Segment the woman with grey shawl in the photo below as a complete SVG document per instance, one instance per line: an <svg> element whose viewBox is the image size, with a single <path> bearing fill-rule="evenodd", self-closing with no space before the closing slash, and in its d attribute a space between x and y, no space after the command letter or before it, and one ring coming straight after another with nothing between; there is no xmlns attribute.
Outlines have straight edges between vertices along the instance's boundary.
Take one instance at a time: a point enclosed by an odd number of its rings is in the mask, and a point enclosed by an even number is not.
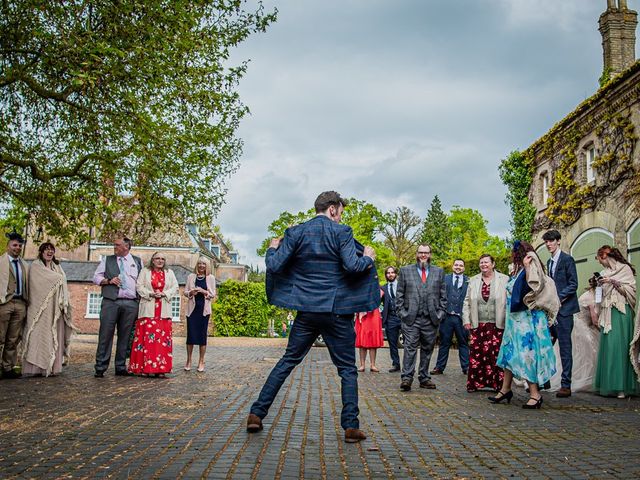
<svg viewBox="0 0 640 480"><path fill-rule="evenodd" d="M51 376L60 373L74 327L71 322L71 312L66 277L55 256L55 246L48 241L40 245L38 257L30 266L29 273L29 284L30 300L22 338L22 371L23 375L40 376Z"/></svg>
<svg viewBox="0 0 640 480"><path fill-rule="evenodd" d="M604 245L598 250L596 258L604 268L598 282L602 290L601 298L596 292L596 303L599 309L600 344L596 372L594 380L594 391L604 396L617 395L618 399L640 394L640 387L634 371L634 361L637 362L637 357L633 359L629 351L633 352L634 318L639 321L635 314L636 302L636 289L635 270L619 250L608 245Z"/></svg>

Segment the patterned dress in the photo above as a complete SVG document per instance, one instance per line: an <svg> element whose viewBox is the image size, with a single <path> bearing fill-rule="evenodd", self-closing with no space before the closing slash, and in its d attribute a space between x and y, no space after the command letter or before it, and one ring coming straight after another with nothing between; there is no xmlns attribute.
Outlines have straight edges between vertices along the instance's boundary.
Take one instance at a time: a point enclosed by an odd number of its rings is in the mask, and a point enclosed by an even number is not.
<svg viewBox="0 0 640 480"><path fill-rule="evenodd" d="M156 298L154 318L145 317L137 319L129 366L129 372L136 374L159 374L170 373L172 369L172 322L170 318L161 318L162 300ZM151 285L153 289L163 291L165 284L165 271L151 270Z"/></svg>
<svg viewBox="0 0 640 480"><path fill-rule="evenodd" d="M519 275L526 275L523 269L517 275L511 278L507 285L507 307L505 328L497 361L497 365L512 372L515 378L542 385L548 381L556 372L556 360L549 331L546 314L540 310L527 310L515 312L511 312L511 297L514 284Z"/></svg>
<svg viewBox="0 0 640 480"><path fill-rule="evenodd" d="M470 354L470 360L467 383L467 391L472 392L481 389L490 389L496 391L501 388L504 373L502 369L496 365L496 361L503 335L503 331L497 328L495 322L495 318L490 321L485 321L481 318L477 328L470 330L470 338L469 342ZM482 302L487 303L490 299L490 284L481 281L481 294ZM495 317L495 308L492 315Z"/></svg>

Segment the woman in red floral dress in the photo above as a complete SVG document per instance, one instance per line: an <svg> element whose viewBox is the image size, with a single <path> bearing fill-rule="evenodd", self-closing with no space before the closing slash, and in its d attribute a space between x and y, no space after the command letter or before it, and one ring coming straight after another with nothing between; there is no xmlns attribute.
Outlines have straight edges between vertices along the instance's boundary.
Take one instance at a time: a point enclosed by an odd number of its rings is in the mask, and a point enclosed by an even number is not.
<svg viewBox="0 0 640 480"><path fill-rule="evenodd" d="M166 259L162 254L155 252L152 257L148 267L141 271L136 286L140 299L138 318L136 325L129 366L129 373L162 376L172 371L172 337L171 298L178 293L178 284L174 273L165 267Z"/></svg>
<svg viewBox="0 0 640 480"><path fill-rule="evenodd" d="M376 357L377 349L383 347L384 341L382 326L382 319L379 307L369 312L357 313L355 317L355 323L356 341L355 346L359 349L360 363L358 370L360 372L364 372L367 352L368 350L371 364L370 371L377 373L379 370L376 365Z"/></svg>

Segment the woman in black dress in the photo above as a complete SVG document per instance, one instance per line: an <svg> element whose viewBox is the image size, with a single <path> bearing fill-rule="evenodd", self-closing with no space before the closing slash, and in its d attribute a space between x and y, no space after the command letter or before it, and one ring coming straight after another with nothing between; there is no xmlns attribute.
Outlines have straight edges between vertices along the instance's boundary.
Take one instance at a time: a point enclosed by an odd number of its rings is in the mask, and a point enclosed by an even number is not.
<svg viewBox="0 0 640 480"><path fill-rule="evenodd" d="M187 312L187 358L184 369L186 372L191 370L193 347L195 345L199 345L199 359L197 371L203 373L205 366L205 358L207 339L208 325L211 312L211 301L215 299L216 294L215 277L210 273L211 269L209 261L206 257L201 256L198 260L193 273L188 276L185 288L183 293L188 297Z"/></svg>

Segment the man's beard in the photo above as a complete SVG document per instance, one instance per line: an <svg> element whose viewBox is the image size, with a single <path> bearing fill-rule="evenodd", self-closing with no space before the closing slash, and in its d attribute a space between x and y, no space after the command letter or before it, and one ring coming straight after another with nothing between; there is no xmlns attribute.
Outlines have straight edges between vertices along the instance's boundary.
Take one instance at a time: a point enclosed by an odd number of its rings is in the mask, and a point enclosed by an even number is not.
<svg viewBox="0 0 640 480"><path fill-rule="evenodd" d="M427 268L429 265L429 261L423 260L418 259L418 263L421 268Z"/></svg>

